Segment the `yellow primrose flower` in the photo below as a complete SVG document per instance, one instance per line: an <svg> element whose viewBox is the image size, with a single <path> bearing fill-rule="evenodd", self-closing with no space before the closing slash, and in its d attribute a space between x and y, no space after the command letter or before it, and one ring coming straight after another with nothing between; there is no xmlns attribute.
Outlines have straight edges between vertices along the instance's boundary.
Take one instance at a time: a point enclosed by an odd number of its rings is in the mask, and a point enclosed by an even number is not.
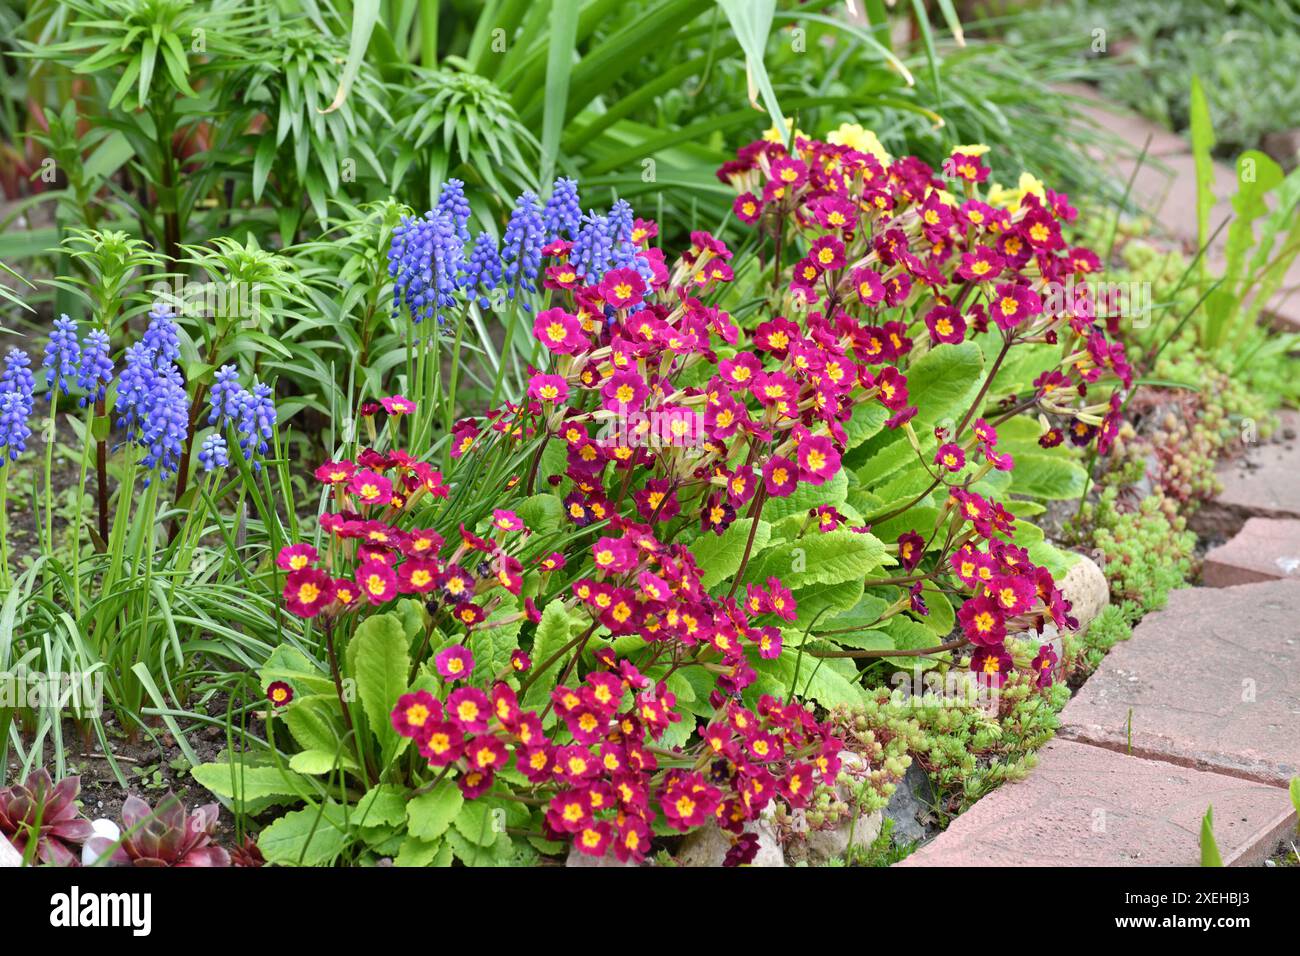
<svg viewBox="0 0 1300 956"><path fill-rule="evenodd" d="M960 154L975 157L981 156L989 152L991 147L984 144L956 145L949 154L954 156Z"/></svg>
<svg viewBox="0 0 1300 956"><path fill-rule="evenodd" d="M762 140L774 143L782 143L781 132L775 124L763 133ZM793 127L793 120L789 117L784 117L784 122L786 127L791 130L791 139L792 143L795 138L802 137L807 138L804 132Z"/></svg>
<svg viewBox="0 0 1300 956"><path fill-rule="evenodd" d="M991 185L986 196L986 202L990 205L1004 208L1013 213L1019 210L1022 200L1027 195L1032 194L1045 201L1045 188L1043 183L1031 174L1027 172L1022 172L1016 189L1007 189L996 182Z"/></svg>
<svg viewBox="0 0 1300 956"><path fill-rule="evenodd" d="M1022 172L1020 176L1018 186L1022 195L1032 194L1041 199L1045 199L1045 188L1043 183L1031 174L1027 172Z"/></svg>
<svg viewBox="0 0 1300 956"><path fill-rule="evenodd" d="M892 163L892 158L874 132L854 123L844 123L827 135L826 141L834 145L845 145L857 151L874 156L883 166Z"/></svg>

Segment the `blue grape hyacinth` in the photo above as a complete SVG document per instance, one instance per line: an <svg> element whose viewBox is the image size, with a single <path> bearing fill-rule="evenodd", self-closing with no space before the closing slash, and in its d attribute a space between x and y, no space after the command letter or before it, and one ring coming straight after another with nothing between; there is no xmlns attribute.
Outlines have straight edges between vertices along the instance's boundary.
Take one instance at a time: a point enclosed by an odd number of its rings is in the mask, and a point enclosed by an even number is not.
<svg viewBox="0 0 1300 956"><path fill-rule="evenodd" d="M226 441L220 434L210 434L205 438L198 454L198 460L206 474L229 466L228 451Z"/></svg>
<svg viewBox="0 0 1300 956"><path fill-rule="evenodd" d="M238 369L233 365L224 365L216 372L214 383L209 394L210 412L208 422L222 428L227 421L232 421L238 418L243 404L244 391L238 380Z"/></svg>
<svg viewBox="0 0 1300 956"><path fill-rule="evenodd" d="M31 359L23 350L14 347L6 355L4 361L4 369L0 376L0 393L16 392L26 397L27 402L31 403L34 389L34 378L30 369Z"/></svg>
<svg viewBox="0 0 1300 956"><path fill-rule="evenodd" d="M0 468L8 461L15 461L26 449L26 443L32 432L28 424L31 408L20 391L8 391L0 394Z"/></svg>
<svg viewBox="0 0 1300 956"><path fill-rule="evenodd" d="M210 410L208 421L220 431L230 425L235 428L241 450L246 461L250 461L255 471L260 469L260 463L254 459L254 455L265 455L273 438L277 415L271 387L255 380L251 393L238 383L238 369L233 365L227 365L218 370L209 398ZM203 448L207 450L211 444L214 456L217 450L213 438L220 439L220 456L212 461L221 461L220 468L228 462L226 441L217 433L205 439ZM212 470L200 456L206 470Z"/></svg>
<svg viewBox="0 0 1300 956"><path fill-rule="evenodd" d="M157 376L154 366L154 353L142 342L138 342L127 348L124 358L124 365L119 377L115 401L116 427L128 435L136 433L138 423L146 413Z"/></svg>
<svg viewBox="0 0 1300 956"><path fill-rule="evenodd" d="M142 338L145 345L154 352L157 364L174 363L179 357L180 353L178 332L172 316L163 308L157 308L149 313L150 322Z"/></svg>
<svg viewBox="0 0 1300 956"><path fill-rule="evenodd" d="M4 369L0 376L0 449L5 450L0 462L16 460L20 454L26 450L26 441L32 434L28 423L34 407L34 381L30 368L30 358L21 350L13 347L4 359Z"/></svg>
<svg viewBox="0 0 1300 956"><path fill-rule="evenodd" d="M87 393L78 402L83 407L92 402L98 402L104 399L107 384L112 381L113 363L109 355L110 345L108 335L97 328L87 334L82 344L79 367L77 375L77 385Z"/></svg>
<svg viewBox="0 0 1300 956"><path fill-rule="evenodd" d="M162 361L158 352L143 340L128 348L116 395L117 426L124 434L126 441L144 450L141 463L148 471L158 470L164 478L174 474L179 463L189 431L189 401L179 369L171 361Z"/></svg>
<svg viewBox="0 0 1300 956"><path fill-rule="evenodd" d="M114 409L118 429L123 432L125 441L143 450L141 463L149 472L157 471L164 479L174 474L179 466L189 432L189 400L183 376L175 361L180 355L178 332L169 311L157 309L150 313L150 323L141 340L127 349L118 383ZM147 486L153 478L148 475L143 483Z"/></svg>
<svg viewBox="0 0 1300 956"><path fill-rule="evenodd" d="M140 431L134 443L146 450L141 462L149 471L158 470L164 479L175 473L179 464L189 432L189 400L178 370L173 364L158 373L149 396Z"/></svg>
<svg viewBox="0 0 1300 956"><path fill-rule="evenodd" d="M488 232L481 232L476 236L462 280L462 285L471 300L476 297L480 308L486 309L489 305L488 294L501 283L503 271L499 253L495 239Z"/></svg>
<svg viewBox="0 0 1300 956"><path fill-rule="evenodd" d="M541 267L541 250L544 243L545 231L541 212L538 207L536 195L531 192L524 192L519 198L506 227L502 243L503 277L512 299L517 288L531 292L537 291L535 283ZM531 311L531 305L524 303L525 311Z"/></svg>
<svg viewBox="0 0 1300 956"><path fill-rule="evenodd" d="M544 206L533 191L522 192L512 209L500 243L486 230L470 238L468 227L470 209L461 180L447 180L433 209L420 217L404 216L393 232L388 253L388 271L393 283L393 317L406 313L417 324L433 318L442 323L445 311L460 304L490 308L492 291L503 288L511 302L522 294L535 295L539 290L544 248L559 239L571 243L568 261L586 284L596 284L613 268L634 268L648 284L655 278L649 261L633 238L635 224L633 208L619 199L604 216L595 210L582 214L577 181L563 177L556 179ZM533 312L533 302L525 297L520 303L526 312Z"/></svg>
<svg viewBox="0 0 1300 956"><path fill-rule="evenodd" d="M431 318L441 319L441 311L454 306L458 279L464 264L464 244L458 237L454 222L445 214L429 212L422 218L403 217L402 222L395 228L389 251L389 275L394 280L393 299L393 315L399 314L403 304L414 322L418 323Z"/></svg>
<svg viewBox="0 0 1300 956"><path fill-rule="evenodd" d="M469 241L470 236L468 225L471 210L464 191L464 184L460 179L448 179L441 190L435 209L436 213L446 217L454 224L456 235L462 244Z"/></svg>
<svg viewBox="0 0 1300 956"><path fill-rule="evenodd" d="M598 283L608 269L612 246L609 224L606 218L598 215L594 210L583 216L570 253L570 263L586 283L593 284Z"/></svg>
<svg viewBox="0 0 1300 956"><path fill-rule="evenodd" d="M246 460L253 460L254 471L260 469L260 463L253 459L253 454L265 455L269 449L269 442L274 436L274 427L277 417L270 386L255 381L251 393L244 393L242 406L236 427L239 434L239 443Z"/></svg>
<svg viewBox="0 0 1300 956"><path fill-rule="evenodd" d="M56 383L60 392L67 394L69 388L68 377L75 377L81 362L81 350L76 323L65 314L55 320L45 352L43 366L46 371L46 381L49 399L53 401L56 395L55 388Z"/></svg>
<svg viewBox="0 0 1300 956"><path fill-rule="evenodd" d="M545 205L543 212L543 221L547 243L566 236L570 239L575 238L580 224L582 215L577 181L567 178L558 178L553 185L552 192Z"/></svg>

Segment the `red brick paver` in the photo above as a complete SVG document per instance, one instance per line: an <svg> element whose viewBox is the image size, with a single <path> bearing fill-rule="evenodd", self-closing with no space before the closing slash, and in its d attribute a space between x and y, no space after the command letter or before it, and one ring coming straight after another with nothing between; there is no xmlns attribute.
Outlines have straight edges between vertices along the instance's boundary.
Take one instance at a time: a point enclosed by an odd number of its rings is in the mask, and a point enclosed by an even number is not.
<svg viewBox="0 0 1300 956"><path fill-rule="evenodd" d="M1283 580L1224 588L1197 588L1171 592L1167 609L1144 617L1130 640L1117 646L1062 712L1061 736L1203 769L1280 784L1300 772L1300 582Z"/></svg>
<svg viewBox="0 0 1300 956"><path fill-rule="evenodd" d="M1228 542L1208 552L1203 563L1202 580L1207 587L1228 587L1241 584L1290 578L1300 580L1300 519L1282 519L1250 518L1240 532Z"/></svg>
<svg viewBox="0 0 1300 956"><path fill-rule="evenodd" d="M1300 519L1300 415L1294 412L1284 412L1279 415L1280 427L1274 440L1250 449L1245 457L1219 467L1218 475L1223 487L1222 492L1197 515L1192 525L1231 534L1249 517Z"/></svg>
<svg viewBox="0 0 1300 956"><path fill-rule="evenodd" d="M1300 519L1300 413L1287 410L1278 413L1278 426L1267 441L1259 443L1250 431L1243 431L1245 454L1219 464L1216 473L1223 490L1216 498L1206 503L1192 515L1188 525L1201 536L1220 541L1231 538L1240 532L1248 518Z"/></svg>
<svg viewBox="0 0 1300 956"><path fill-rule="evenodd" d="M944 833L899 864L905 866L1198 866L1200 824L1208 806L1213 805L1216 842L1226 865L1253 865L1261 862L1296 820L1285 789L1119 753L1090 745L1057 740L1040 750L1040 763L1023 782L1005 784L955 820Z"/></svg>
<svg viewBox="0 0 1300 956"><path fill-rule="evenodd" d="M1085 149L1089 156L1121 182L1127 182L1137 168L1130 197L1153 218L1159 230L1194 254L1197 249L1198 237L1196 172L1189 141L1133 112L1102 100L1095 89L1083 84L1065 84L1060 90L1076 97L1081 113L1101 130L1096 142ZM1286 331L1300 331L1300 258L1291 264L1277 293L1263 310L1277 327ZM1237 190L1236 171L1230 164L1215 160L1213 172L1214 203L1207 228L1211 233L1226 219L1235 216L1231 201ZM1224 271L1227 230L1222 230L1207 252L1207 263L1216 274ZM1114 148L1114 137L1129 145L1128 151ZM1136 164L1145 143L1147 150L1142 166Z"/></svg>

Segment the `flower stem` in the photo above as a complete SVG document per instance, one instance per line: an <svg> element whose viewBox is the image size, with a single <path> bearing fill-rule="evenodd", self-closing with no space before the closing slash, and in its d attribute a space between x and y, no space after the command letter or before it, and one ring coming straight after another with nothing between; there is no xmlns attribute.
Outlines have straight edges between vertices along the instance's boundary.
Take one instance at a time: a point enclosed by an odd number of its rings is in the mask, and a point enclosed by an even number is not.
<svg viewBox="0 0 1300 956"><path fill-rule="evenodd" d="M56 380L49 397L50 411L45 437L44 487L45 533L44 538L47 555L54 556L53 519L52 461L56 434L55 430L57 421L57 403L59 388Z"/></svg>
<svg viewBox="0 0 1300 956"><path fill-rule="evenodd" d="M0 581L8 588L11 583L9 572L7 506L7 495L9 474L12 469L4 467L4 462L0 459Z"/></svg>

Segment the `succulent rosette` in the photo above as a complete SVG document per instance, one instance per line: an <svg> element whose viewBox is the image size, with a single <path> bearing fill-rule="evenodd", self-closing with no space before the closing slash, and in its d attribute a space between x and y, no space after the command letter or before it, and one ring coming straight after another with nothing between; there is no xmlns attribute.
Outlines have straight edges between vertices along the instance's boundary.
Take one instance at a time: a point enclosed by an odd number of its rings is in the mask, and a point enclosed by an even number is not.
<svg viewBox="0 0 1300 956"><path fill-rule="evenodd" d="M20 854L27 855L31 844L35 842L34 859L43 864L63 866L77 866L81 857L79 847L94 835L93 826L83 816L77 804L81 779L76 776L65 777L55 784L46 770L40 769L31 773L25 782L0 789L0 831Z"/></svg>
<svg viewBox="0 0 1300 956"><path fill-rule="evenodd" d="M91 836L86 843L87 848L101 860L106 858L110 864L144 867L224 867L232 865L229 853L214 843L214 834L219 808L215 803L198 808L191 815L176 795L169 792L162 797L154 809L138 797L130 795L123 804L121 835L116 841L100 836Z"/></svg>

